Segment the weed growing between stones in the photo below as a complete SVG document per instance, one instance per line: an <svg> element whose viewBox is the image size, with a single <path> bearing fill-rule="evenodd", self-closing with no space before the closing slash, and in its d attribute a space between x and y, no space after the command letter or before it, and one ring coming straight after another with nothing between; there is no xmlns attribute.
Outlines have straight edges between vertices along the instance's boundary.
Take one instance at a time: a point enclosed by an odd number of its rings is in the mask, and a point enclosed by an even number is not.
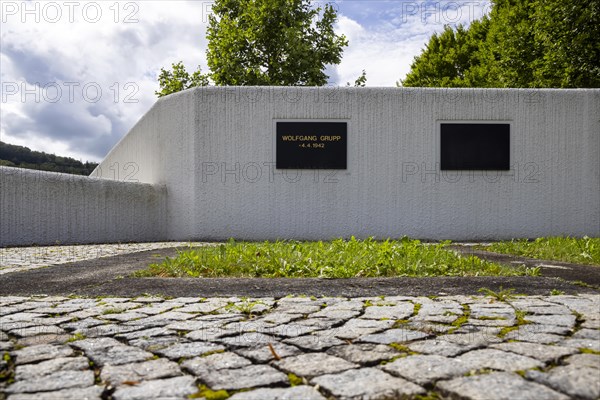
<svg viewBox="0 0 600 400"><path fill-rule="evenodd" d="M505 290L501 285L498 293L488 288L481 288L477 291L480 293L484 293L487 296L491 297L493 301L505 302L515 297L514 292L515 289L510 288Z"/></svg>
<svg viewBox="0 0 600 400"><path fill-rule="evenodd" d="M247 298L242 298L242 301L237 303L230 303L225 307L227 310L236 311L242 314L249 318L252 314L258 314L257 312L253 312L254 308L259 305L264 305L264 303L260 301L251 301Z"/></svg>

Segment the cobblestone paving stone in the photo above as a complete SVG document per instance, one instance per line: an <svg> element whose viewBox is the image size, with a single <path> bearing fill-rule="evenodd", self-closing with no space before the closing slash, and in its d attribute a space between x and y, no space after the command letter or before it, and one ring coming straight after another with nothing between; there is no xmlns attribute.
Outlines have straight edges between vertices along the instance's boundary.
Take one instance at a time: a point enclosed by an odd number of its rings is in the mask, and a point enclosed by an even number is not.
<svg viewBox="0 0 600 400"><path fill-rule="evenodd" d="M13 272L23 271L55 265L68 263L105 257L109 257L145 251L176 247L199 246L208 245L208 243L198 242L154 242L150 243L112 244L87 245L43 246L0 248L0 275Z"/></svg>
<svg viewBox="0 0 600 400"><path fill-rule="evenodd" d="M597 400L600 396L600 295L518 296L502 301L480 296L339 298L289 297L274 299L140 297L136 298L0 297L0 400L55 399L168 399L203 398L316 400L321 399L446 398L475 399L574 399Z"/></svg>

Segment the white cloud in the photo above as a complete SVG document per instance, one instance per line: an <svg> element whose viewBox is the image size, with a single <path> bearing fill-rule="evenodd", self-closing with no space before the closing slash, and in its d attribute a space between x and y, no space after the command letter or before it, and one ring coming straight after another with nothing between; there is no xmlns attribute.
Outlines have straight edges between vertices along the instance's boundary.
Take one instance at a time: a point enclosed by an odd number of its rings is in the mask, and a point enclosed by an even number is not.
<svg viewBox="0 0 600 400"><path fill-rule="evenodd" d="M53 23L47 17L55 18L55 13L44 12L45 2L15 3L19 9L16 14L3 14L0 67L3 93L0 132L1 139L43 151L99 161L108 151L152 105L156 99L154 92L158 87L156 80L160 68L181 60L193 71L198 64L205 64L205 12L207 3L195 1L141 2L113 2L84 2L72 9L72 15L64 3L56 2L61 8L62 18ZM98 22L89 22L96 5L101 11ZM33 10L37 3L38 13L26 14L23 7ZM54 103L57 86L63 95ZM132 23L123 22L128 15ZM102 94L97 97L98 87ZM87 6L88 14L82 11Z"/></svg>
<svg viewBox="0 0 600 400"><path fill-rule="evenodd" d="M70 16L68 2L16 1L3 1L0 34L0 77L3 95L0 113L0 139L34 149L98 162L156 101L157 79L160 68L181 60L190 71L200 65L207 71L205 30L211 3L206 1L171 1L99 1L77 2ZM338 1L339 19L336 29L347 36L350 42L340 65L328 69L337 85L353 82L366 68L369 86L392 86L407 73L414 56L418 54L431 34L441 29L451 13L440 8L437 16L421 6L433 2L379 1ZM467 22L482 15L485 3L471 3L470 13L463 12L457 22ZM51 23L56 14L48 4L61 6L61 17ZM57 86L63 91L57 102L49 101ZM90 22L98 6L101 11L97 22ZM96 102L95 89L99 87L103 93ZM25 7L34 12L24 15ZM416 12L409 7L417 5Z"/></svg>
<svg viewBox="0 0 600 400"><path fill-rule="evenodd" d="M346 35L349 40L349 47L345 50L342 62L336 69L339 79L338 83L342 85L346 82L353 83L364 68L367 73L367 86L395 86L395 82L406 74L409 70L413 57L418 54L428 34L416 34L408 39L399 40L395 34L388 32L369 31L356 22L343 15L339 18L338 31Z"/></svg>
<svg viewBox="0 0 600 400"><path fill-rule="evenodd" d="M367 1L363 2L341 2L336 32L346 34L350 44L345 51L342 63L336 67L336 75L339 79L337 83L343 85L347 82L353 83L364 68L367 73L367 86L395 86L396 81L405 77L415 56L421 53L431 35L442 30L446 24L454 26L460 24L467 25L474 20L480 18L489 11L490 1L433 2L413 1L392 2L388 1ZM349 4L353 7L348 7L346 15L344 5ZM356 21L356 17L361 18L362 22Z"/></svg>

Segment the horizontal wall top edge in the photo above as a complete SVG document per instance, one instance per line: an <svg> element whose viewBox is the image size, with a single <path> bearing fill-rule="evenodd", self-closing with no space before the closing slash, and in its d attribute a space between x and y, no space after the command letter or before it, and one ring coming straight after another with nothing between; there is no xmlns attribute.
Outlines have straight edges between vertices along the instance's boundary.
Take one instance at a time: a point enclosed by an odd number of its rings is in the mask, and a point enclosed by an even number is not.
<svg viewBox="0 0 600 400"><path fill-rule="evenodd" d="M153 187L161 190L166 188L166 186L161 184L155 184L133 181L114 180L114 179L100 177L93 173L89 176L65 173L32 169L16 167L0 166L0 182L3 177L18 176L27 179L37 179L48 182L65 182L69 181L74 182L78 181L83 182L93 182L100 183L135 186L142 187L142 186Z"/></svg>
<svg viewBox="0 0 600 400"><path fill-rule="evenodd" d="M462 93L493 93L512 94L531 93L566 94L570 95L577 94L600 94L600 89L590 88L569 88L567 89L557 88L449 88L415 87L360 87L326 86L204 86L192 88L161 97L159 101L177 96L194 92L220 93L251 92L269 92L273 93L298 92L309 92L320 91L343 92L357 94L371 94L374 92L385 92L389 94L402 94L406 92L427 94L430 93L445 93L449 92Z"/></svg>
<svg viewBox="0 0 600 400"><path fill-rule="evenodd" d="M239 90L254 90L258 89L267 90L313 90L317 89L330 90L357 91L370 91L374 90L397 91L489 91L499 91L503 92L526 91L549 92L596 92L600 93L600 88L480 88L476 87L468 88L440 87L372 87L357 87L335 86L203 86L199 87L193 87L184 91L221 91L234 89Z"/></svg>

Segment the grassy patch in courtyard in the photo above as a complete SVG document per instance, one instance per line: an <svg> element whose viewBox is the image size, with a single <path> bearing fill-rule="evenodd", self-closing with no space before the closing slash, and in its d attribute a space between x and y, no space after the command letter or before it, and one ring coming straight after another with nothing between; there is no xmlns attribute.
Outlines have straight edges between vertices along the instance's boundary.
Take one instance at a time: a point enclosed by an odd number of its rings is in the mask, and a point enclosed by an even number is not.
<svg viewBox="0 0 600 400"><path fill-rule="evenodd" d="M600 238L592 238L586 237L582 238L562 237L548 237L546 238L539 238L532 241L524 239L500 242L487 246L483 249L494 252L521 256L530 258L563 261L573 263L593 265L600 265Z"/></svg>
<svg viewBox="0 0 600 400"><path fill-rule="evenodd" d="M372 238L361 240L353 238L349 240L339 239L331 241L303 242L297 241L257 242L236 242L232 240L222 244L179 251L177 257L167 258L161 263L151 264L147 269L134 273L138 277L277 277L300 278L314 277L327 278L373 277L385 277L404 276L413 277L436 276L501 276L534 275L537 271L521 267L506 266L482 260L474 256L464 256L445 249L450 242L434 243L428 244L406 238L395 240L378 241Z"/></svg>

